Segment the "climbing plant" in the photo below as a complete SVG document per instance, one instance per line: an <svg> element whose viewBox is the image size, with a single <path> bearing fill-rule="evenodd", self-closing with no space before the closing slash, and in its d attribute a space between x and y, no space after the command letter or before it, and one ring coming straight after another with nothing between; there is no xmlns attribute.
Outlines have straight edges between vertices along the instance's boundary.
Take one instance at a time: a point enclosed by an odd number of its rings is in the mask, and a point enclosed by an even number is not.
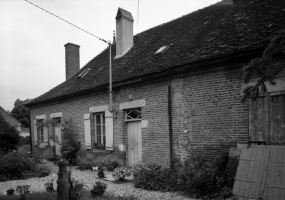
<svg viewBox="0 0 285 200"><path fill-rule="evenodd" d="M243 96L241 101L243 102L247 99L251 99L251 100L255 101L259 95L259 91L266 92L265 82L268 82L273 85L276 83L274 79L280 72L285 66L285 63L278 67L279 68L274 67L273 62L274 56L283 55L285 54L285 30L282 30L277 36L272 39L260 58L256 58L251 60L248 64L243 67L243 82L247 85L242 89ZM253 84L249 84L250 79L257 73L257 81Z"/></svg>

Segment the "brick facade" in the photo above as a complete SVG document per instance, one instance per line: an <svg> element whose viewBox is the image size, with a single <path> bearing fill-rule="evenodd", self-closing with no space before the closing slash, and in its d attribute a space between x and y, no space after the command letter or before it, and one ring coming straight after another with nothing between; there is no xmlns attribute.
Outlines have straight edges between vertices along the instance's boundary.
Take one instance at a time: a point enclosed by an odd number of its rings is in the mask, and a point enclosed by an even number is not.
<svg viewBox="0 0 285 200"><path fill-rule="evenodd" d="M234 146L236 143L248 141L248 103L240 103L241 97L241 81L242 73L241 69L244 63L227 66L222 64L213 67L205 67L201 70L184 71L176 74L171 79L144 84L139 84L125 87L115 88L113 97L114 109L118 111L117 116L114 120L114 153L105 154L106 160L117 160L122 163L126 163L126 154L118 150L118 144L126 144L126 124L124 120L124 111L119 110L119 104L123 102L129 101L129 95L133 95L133 100L141 99L145 99L146 103L145 107L142 107L142 120L148 120L148 128L142 128L142 158L143 162L152 162L169 165L169 134L168 111L167 107L168 103L168 85L171 85L171 93L173 132L173 148L175 156L183 159L190 155L199 155L204 154L210 156L219 155L221 151L228 150L230 146ZM64 118L72 118L72 130L74 135L81 143L84 147L84 130L83 115L89 112L89 107L104 105L108 104L109 96L105 93L76 99L31 109L31 120L35 119L36 115L40 115L44 114L49 117L50 113L62 112ZM88 157L104 157L104 154L88 152Z"/></svg>

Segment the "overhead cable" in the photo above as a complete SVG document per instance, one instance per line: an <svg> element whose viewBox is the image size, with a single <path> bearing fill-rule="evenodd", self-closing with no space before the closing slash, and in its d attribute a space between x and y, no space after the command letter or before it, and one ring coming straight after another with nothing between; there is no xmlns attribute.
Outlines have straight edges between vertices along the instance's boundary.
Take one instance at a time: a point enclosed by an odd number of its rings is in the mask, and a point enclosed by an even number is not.
<svg viewBox="0 0 285 200"><path fill-rule="evenodd" d="M63 21L81 30L94 37L108 44L109 43L105 40L99 37L98 37L95 35L77 26L70 22L69 22L66 20L52 13L37 5L27 0L23 0L38 8L56 17L57 18L58 18Z"/></svg>

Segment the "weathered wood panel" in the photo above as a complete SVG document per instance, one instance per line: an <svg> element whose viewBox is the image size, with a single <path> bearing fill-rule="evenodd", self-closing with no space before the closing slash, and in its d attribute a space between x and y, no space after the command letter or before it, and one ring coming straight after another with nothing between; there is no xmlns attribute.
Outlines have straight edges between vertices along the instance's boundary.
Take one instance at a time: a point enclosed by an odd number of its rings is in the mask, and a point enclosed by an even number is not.
<svg viewBox="0 0 285 200"><path fill-rule="evenodd" d="M270 136L271 144L278 145L284 145L285 143L285 95L280 95L278 96L272 96L271 99L271 109L270 132Z"/></svg>
<svg viewBox="0 0 285 200"><path fill-rule="evenodd" d="M285 199L285 146L265 146L257 145L242 149L239 166L238 167L234 185L233 190L233 194L241 197L257 199L260 198L267 200L281 200Z"/></svg>
<svg viewBox="0 0 285 200"><path fill-rule="evenodd" d="M250 102L249 115L249 128L250 140L253 141L265 141L265 136L267 125L266 121L267 117L267 101L265 97L261 97L254 101Z"/></svg>

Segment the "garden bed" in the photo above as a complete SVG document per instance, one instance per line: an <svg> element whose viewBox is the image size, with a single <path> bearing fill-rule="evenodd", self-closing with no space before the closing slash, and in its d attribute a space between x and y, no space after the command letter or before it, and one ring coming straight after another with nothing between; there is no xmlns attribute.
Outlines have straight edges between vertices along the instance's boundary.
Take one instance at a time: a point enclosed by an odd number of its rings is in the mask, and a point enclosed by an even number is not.
<svg viewBox="0 0 285 200"><path fill-rule="evenodd" d="M187 196L183 196L183 192L165 192L144 190L138 188L134 188L133 183L127 182L122 184L118 184L103 180L107 185L107 189L103 196L111 197L118 196L116 197L123 196L132 196L138 197L138 199L146 200L147 199L164 199L166 200L171 199L182 199L180 200L186 199L190 200ZM53 171L49 176L41 178L32 178L25 180L11 180L3 182L0 182L0 195L4 195L9 188L15 188L19 185L30 185L30 189L31 193L40 192L44 192L45 188L44 184L52 179L54 180L54 188L56 188L57 173ZM97 179L97 172L87 171L82 171L78 170L74 167L71 167L72 174L72 178L83 182L87 186L83 189L88 190L87 193L89 194L92 187L95 182L101 179Z"/></svg>

